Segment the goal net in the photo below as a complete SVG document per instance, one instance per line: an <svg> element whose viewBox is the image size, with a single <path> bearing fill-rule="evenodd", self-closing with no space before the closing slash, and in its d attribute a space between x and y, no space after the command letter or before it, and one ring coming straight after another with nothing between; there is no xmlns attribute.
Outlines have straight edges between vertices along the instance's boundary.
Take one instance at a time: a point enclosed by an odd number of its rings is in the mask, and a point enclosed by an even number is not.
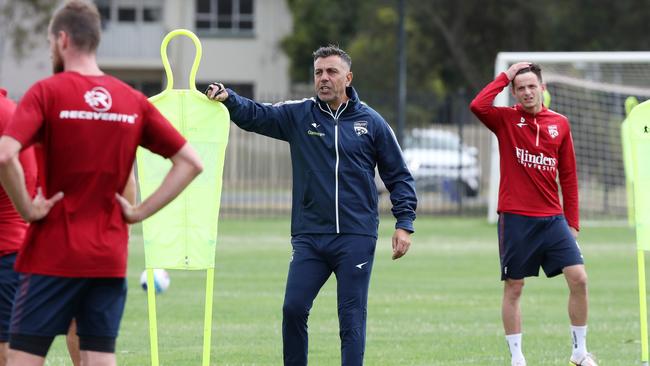
<svg viewBox="0 0 650 366"><path fill-rule="evenodd" d="M563 52L513 53L499 53L495 66L495 74L506 70L511 64L521 61L531 61L541 65L543 79L551 96L550 109L569 117L575 147L578 170L581 222L615 222L626 223L628 214L625 177L621 138L621 124L625 117L625 99L635 95L641 102L650 98L650 52ZM499 180L498 147L494 137L492 149L488 206L488 221L496 222L497 195ZM514 101L508 88L496 98L495 105L514 105Z"/></svg>

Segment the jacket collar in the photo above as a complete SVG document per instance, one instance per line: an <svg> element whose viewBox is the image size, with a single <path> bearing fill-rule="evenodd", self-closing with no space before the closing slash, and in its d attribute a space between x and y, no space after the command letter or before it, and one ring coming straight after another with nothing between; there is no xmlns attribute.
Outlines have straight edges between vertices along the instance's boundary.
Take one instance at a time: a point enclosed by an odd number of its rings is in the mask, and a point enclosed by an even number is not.
<svg viewBox="0 0 650 366"><path fill-rule="evenodd" d="M347 107L345 107L345 111L351 111L355 110L359 108L360 103L358 95L356 91L351 85L346 88L346 95L348 96ZM320 99L316 96L316 100L321 110L328 111L328 104ZM340 109L344 107L346 103L345 103L338 107ZM332 111L335 115L338 111Z"/></svg>

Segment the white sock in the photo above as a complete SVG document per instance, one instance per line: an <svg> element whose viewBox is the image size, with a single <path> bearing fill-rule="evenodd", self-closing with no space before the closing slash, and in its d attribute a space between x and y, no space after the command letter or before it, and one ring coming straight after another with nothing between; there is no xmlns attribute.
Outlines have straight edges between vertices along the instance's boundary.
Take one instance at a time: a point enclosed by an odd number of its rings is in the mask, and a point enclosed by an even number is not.
<svg viewBox="0 0 650 366"><path fill-rule="evenodd" d="M586 342L587 326L575 326L571 325L571 335L573 344L572 353L572 357L574 361L581 361L583 357L587 354Z"/></svg>
<svg viewBox="0 0 650 366"><path fill-rule="evenodd" d="M512 362L513 361L525 360L522 351L522 333L515 334L505 335L506 339L511 355Z"/></svg>

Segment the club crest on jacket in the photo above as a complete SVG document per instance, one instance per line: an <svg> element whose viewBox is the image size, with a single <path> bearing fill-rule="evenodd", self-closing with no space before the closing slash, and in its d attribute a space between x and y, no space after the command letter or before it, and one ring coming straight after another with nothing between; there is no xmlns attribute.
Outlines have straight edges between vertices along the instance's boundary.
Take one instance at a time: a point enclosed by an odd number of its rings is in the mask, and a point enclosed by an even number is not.
<svg viewBox="0 0 650 366"><path fill-rule="evenodd" d="M354 127L355 133L359 136L366 134L367 134L368 130L367 129L367 121L358 121L354 122Z"/></svg>

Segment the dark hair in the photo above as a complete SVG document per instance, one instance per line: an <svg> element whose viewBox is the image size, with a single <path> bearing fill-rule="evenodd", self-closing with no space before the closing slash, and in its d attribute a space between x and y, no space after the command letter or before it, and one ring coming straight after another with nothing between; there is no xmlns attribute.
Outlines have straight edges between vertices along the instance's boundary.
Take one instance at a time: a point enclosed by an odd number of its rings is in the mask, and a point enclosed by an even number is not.
<svg viewBox="0 0 650 366"><path fill-rule="evenodd" d="M49 32L56 37L60 31L66 32L70 38L73 45L79 50L89 52L94 52L99 45L101 29L100 15L94 3L83 0L67 0L63 6L56 10L51 20L49 28Z"/></svg>
<svg viewBox="0 0 650 366"><path fill-rule="evenodd" d="M530 66L521 69L516 73L511 82L511 86L514 87L514 80L516 77L518 75L530 72L534 73L537 77L540 83L542 83L542 71L540 65L531 62Z"/></svg>
<svg viewBox="0 0 650 366"><path fill-rule="evenodd" d="M351 57L344 51L337 46L332 44L326 46L321 46L320 48L313 52L313 58L315 62L319 58L323 58L331 56L338 56L347 64L349 68L351 68L352 62Z"/></svg>

